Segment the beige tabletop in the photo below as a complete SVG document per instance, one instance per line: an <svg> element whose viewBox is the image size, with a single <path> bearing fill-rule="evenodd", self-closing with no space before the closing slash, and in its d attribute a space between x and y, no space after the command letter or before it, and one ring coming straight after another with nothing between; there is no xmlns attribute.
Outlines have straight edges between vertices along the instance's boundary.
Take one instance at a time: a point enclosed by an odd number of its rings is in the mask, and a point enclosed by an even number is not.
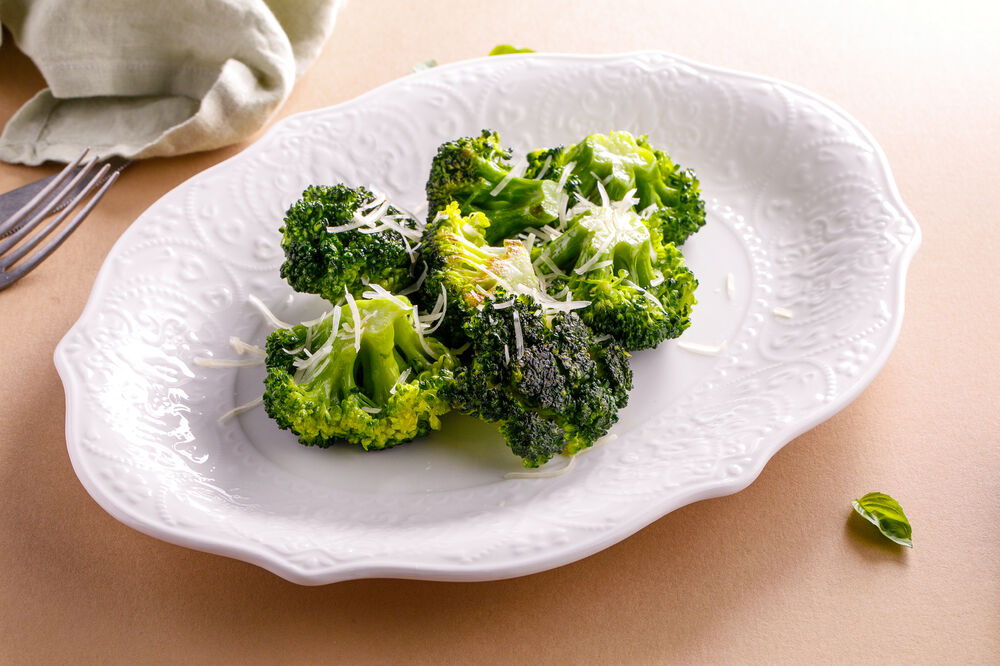
<svg viewBox="0 0 1000 666"><path fill-rule="evenodd" d="M448 1L352 0L342 12L332 38L278 116L338 103L408 73L415 63L435 57L441 64L483 55L495 44L509 42L545 51L601 53L660 48L700 61L788 80L836 102L869 129L886 151L902 196L923 230L923 242L909 270L904 323L896 348L871 386L837 416L787 444L744 492L679 509L604 552L547 572L510 580L465 584L364 579L313 588L296 586L256 566L159 542L116 521L91 499L75 476L65 449L64 396L52 361L54 346L80 314L96 274L114 242L148 206L184 180L245 148L250 141L220 151L134 164L77 233L33 275L0 296L0 663L284 662L809 663L1000 663L1000 362L997 358L1000 146L1000 14L993 3L877 2L738 2ZM913 524L915 548L894 547L851 514L850 500L874 489L899 498ZM0 52L0 124L44 84L34 67L6 37ZM0 192L57 170L0 164Z"/></svg>

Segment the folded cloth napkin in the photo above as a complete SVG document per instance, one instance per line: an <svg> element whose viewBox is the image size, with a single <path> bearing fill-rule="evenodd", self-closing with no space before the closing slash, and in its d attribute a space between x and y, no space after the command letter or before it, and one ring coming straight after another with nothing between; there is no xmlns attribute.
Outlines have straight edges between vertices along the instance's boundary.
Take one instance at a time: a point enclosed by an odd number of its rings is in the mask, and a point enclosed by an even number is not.
<svg viewBox="0 0 1000 666"><path fill-rule="evenodd" d="M0 160L33 165L49 160L70 162L87 146L102 156L117 155L133 158L173 155L217 148L241 140L261 128L286 99L294 83L314 59L331 32L340 0L0 0L0 23L9 30L20 49L36 64L49 87L30 99L11 119L0 136Z"/></svg>

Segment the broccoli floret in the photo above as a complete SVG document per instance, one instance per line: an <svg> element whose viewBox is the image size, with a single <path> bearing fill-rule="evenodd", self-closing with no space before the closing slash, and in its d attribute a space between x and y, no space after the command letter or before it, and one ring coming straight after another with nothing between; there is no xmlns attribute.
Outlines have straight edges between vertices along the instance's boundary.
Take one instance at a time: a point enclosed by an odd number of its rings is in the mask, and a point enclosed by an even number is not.
<svg viewBox="0 0 1000 666"><path fill-rule="evenodd" d="M505 240L501 246L489 245L486 238L492 223L482 212L473 212L463 217L457 202L451 202L426 227L421 246L422 256L427 265L427 276L421 288L422 304L426 311L443 310L444 318L434 333L451 346L458 347L467 342L463 324L481 304L500 287L510 292L527 291L538 291L540 285L531 263L530 256L524 245L516 240Z"/></svg>
<svg viewBox="0 0 1000 666"><path fill-rule="evenodd" d="M283 235L281 245L286 256L279 272L296 291L316 293L333 302L343 297L345 290L357 297L368 282L379 284L390 291L398 291L412 282L411 269L415 255L412 249L420 235L417 222L390 205L382 195L377 196L364 187L353 188L340 184L332 186L310 186L287 211L281 231Z"/></svg>
<svg viewBox="0 0 1000 666"><path fill-rule="evenodd" d="M440 391L458 411L497 423L501 433L514 453L521 457L525 467L536 467L559 453L571 455L593 444L617 421L619 410L625 406L632 383L627 351L615 343L599 342L577 315L571 312L560 312L548 317L535 300L526 295L513 297L500 290L464 324L472 346L470 362L456 372L455 381Z"/></svg>
<svg viewBox="0 0 1000 666"><path fill-rule="evenodd" d="M525 177L559 181L566 167L572 165L572 173L566 176L564 189L570 194L595 203L601 203L601 186L611 200L621 200L634 189L635 211L643 212L652 207L652 212L643 216L659 225L664 241L679 245L705 224L705 205L700 196L700 183L692 171L680 168L664 152L654 149L644 137L636 138L624 131L616 131L606 135L594 134L569 147L538 150L529 154Z"/></svg>
<svg viewBox="0 0 1000 666"><path fill-rule="evenodd" d="M489 217L491 225L486 234L486 241L491 245L513 236L528 228L545 226L558 219L558 198L555 183L547 180L535 180L511 175L510 151L501 147L497 133L484 129L480 136L458 139L441 145L433 159L426 187L429 211L428 223L452 201L457 202L464 214L479 210Z"/></svg>
<svg viewBox="0 0 1000 666"><path fill-rule="evenodd" d="M665 339L677 337L690 325L689 317L694 304L697 281L685 265L683 256L672 243L663 243L658 226L642 219L625 200L600 207L585 202L574 209L575 216L569 220L563 233L535 248L535 263L542 275L550 278L547 288L550 294L559 298L568 291L574 300L591 302L578 313L585 323L596 333L610 336L630 351L655 347Z"/></svg>
<svg viewBox="0 0 1000 666"><path fill-rule="evenodd" d="M432 337L421 337L415 329L410 304L404 297L389 296L362 300L347 299L347 306L338 306L316 321L272 332L266 340L265 412L283 429L294 431L303 445L326 447L340 440L371 450L382 449L406 442L440 428L440 416L451 409L440 393L452 383L457 361L446 347Z"/></svg>
<svg viewBox="0 0 1000 666"><path fill-rule="evenodd" d="M545 179L553 168L557 169L557 174L561 174L562 170L557 161L565 148L561 146L551 148L534 150L526 155L527 167L524 175L526 178L539 179Z"/></svg>

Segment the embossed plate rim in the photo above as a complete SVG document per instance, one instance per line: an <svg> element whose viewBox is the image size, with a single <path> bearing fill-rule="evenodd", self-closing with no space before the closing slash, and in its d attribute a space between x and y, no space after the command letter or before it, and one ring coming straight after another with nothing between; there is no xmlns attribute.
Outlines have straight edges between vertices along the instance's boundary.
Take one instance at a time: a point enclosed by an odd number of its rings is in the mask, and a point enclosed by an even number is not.
<svg viewBox="0 0 1000 666"><path fill-rule="evenodd" d="M913 227L914 234L900 256L893 276L898 307L893 311L886 341L849 388L811 414L811 418L798 420L762 439L753 461L741 475L685 488L683 493L634 515L629 521L605 530L592 539L501 562L487 559L445 566L428 563L407 564L389 556L344 564L316 571L306 569L253 542L239 542L209 534L187 531L162 523L151 523L148 516L131 510L98 481L79 445L82 434L78 418L84 417L72 408L86 389L71 370L67 342L77 327L94 314L99 297L111 275L108 265L118 252L137 237L142 220L128 229L113 247L96 280L83 312L56 349L55 365L64 383L67 403L66 439L71 461L82 484L96 501L116 519L142 532L173 543L252 562L286 578L302 584L317 584L362 577L386 576L443 580L487 580L528 574L572 562L610 546L671 511L692 502L737 492L753 482L773 455L790 440L821 423L849 404L870 384L886 362L897 340L902 322L907 265L920 244L920 229L900 197L884 152L867 130L838 106L805 89L773 78L699 63L662 51L651 50L608 55L544 54L506 56L502 59L482 58L454 63L385 84L356 98L331 107L303 112L277 122L264 137L281 130L285 123L365 105L369 99L404 81L432 79L450 71L489 63L508 64L538 59L571 63L619 60L646 56L664 57L708 75L717 74L780 87L818 103L847 123L873 151L879 171L884 177L885 194ZM187 182L229 167L233 162L253 156L255 145L195 176Z"/></svg>

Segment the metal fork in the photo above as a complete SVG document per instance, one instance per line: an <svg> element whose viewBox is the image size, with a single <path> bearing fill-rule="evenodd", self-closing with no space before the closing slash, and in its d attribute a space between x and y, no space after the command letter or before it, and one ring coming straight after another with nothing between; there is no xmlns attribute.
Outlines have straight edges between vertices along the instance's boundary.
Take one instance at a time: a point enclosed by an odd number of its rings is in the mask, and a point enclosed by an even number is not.
<svg viewBox="0 0 1000 666"><path fill-rule="evenodd" d="M118 177L123 166L114 167L110 163L103 164L88 181L84 182L99 161L95 155L81 167L88 150L87 149L26 204L7 219L0 221L0 290L5 289L35 268L58 248L89 214ZM35 250L93 191L94 193L78 213L40 248ZM43 223L58 212L44 227Z"/></svg>

